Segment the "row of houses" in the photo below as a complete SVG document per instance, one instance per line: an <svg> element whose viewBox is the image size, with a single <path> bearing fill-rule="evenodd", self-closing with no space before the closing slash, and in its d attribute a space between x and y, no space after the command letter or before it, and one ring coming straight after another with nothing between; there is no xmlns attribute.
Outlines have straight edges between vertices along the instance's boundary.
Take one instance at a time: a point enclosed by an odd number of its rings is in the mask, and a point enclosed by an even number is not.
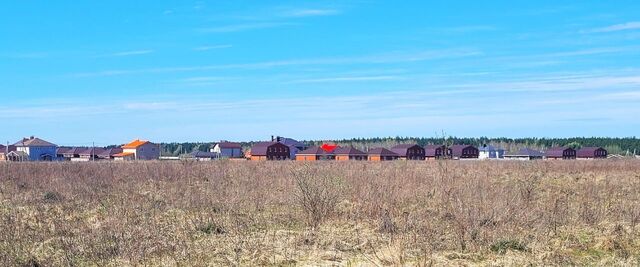
<svg viewBox="0 0 640 267"><path fill-rule="evenodd" d="M366 152L352 147L340 147L335 145L327 144L320 146L309 147L302 143L290 138L272 136L271 141L256 143L244 154L241 144L227 141L221 141L213 145L208 152L199 151L191 153L187 158L203 161L225 158L234 159L247 159L255 161L274 160L288 160L307 161L330 160L344 161L349 160L387 161L394 160L479 159L529 160L544 159L554 160L563 159L588 159L607 158L608 154L605 149L598 147L585 147L577 150L567 147L553 147L543 152L525 147L514 153L505 153L504 149L486 145L479 148L471 145L428 145L423 147L416 144L400 144L387 149L381 147L368 149ZM118 161L143 160L155 160L160 159L160 145L144 140L135 140L122 146L105 148L97 147L60 147L47 141L32 136L7 146L0 145L0 160L19 161L52 161L56 160L75 161L113 160Z"/></svg>

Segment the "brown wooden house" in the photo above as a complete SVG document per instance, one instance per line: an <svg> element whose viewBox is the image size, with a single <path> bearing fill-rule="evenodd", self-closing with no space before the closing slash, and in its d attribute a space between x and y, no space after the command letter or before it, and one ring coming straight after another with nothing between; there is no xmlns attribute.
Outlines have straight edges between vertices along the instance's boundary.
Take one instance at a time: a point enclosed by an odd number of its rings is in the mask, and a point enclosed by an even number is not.
<svg viewBox="0 0 640 267"><path fill-rule="evenodd" d="M383 148L373 148L368 151L368 160L371 161L383 161L396 160L401 156L387 149Z"/></svg>
<svg viewBox="0 0 640 267"><path fill-rule="evenodd" d="M444 145L426 145L425 148L425 156L426 160L430 160L441 159L445 158L449 155L446 152L448 151Z"/></svg>
<svg viewBox="0 0 640 267"><path fill-rule="evenodd" d="M259 142L254 145L251 149L251 153L250 160L258 161L265 160L285 160L290 159L290 149L288 146L278 142Z"/></svg>
<svg viewBox="0 0 640 267"><path fill-rule="evenodd" d="M475 159L479 157L479 149L471 145L452 145L449 149L449 153L452 159Z"/></svg>
<svg viewBox="0 0 640 267"><path fill-rule="evenodd" d="M299 151L296 155L296 161L308 161L329 160L335 160L336 156L332 152L328 152L323 149L315 146L302 151Z"/></svg>
<svg viewBox="0 0 640 267"><path fill-rule="evenodd" d="M601 147L584 147L576 151L576 157L579 159L598 159L607 158L608 154L607 150Z"/></svg>
<svg viewBox="0 0 640 267"><path fill-rule="evenodd" d="M367 160L367 155L366 153L352 147L339 147L341 148L336 148L333 152L337 161L359 160Z"/></svg>
<svg viewBox="0 0 640 267"><path fill-rule="evenodd" d="M399 155L399 159L408 160L425 160L425 149L422 147L415 144L401 144L393 147L389 150Z"/></svg>
<svg viewBox="0 0 640 267"><path fill-rule="evenodd" d="M553 147L548 149L545 153L545 158L551 160L556 160L563 159L567 160L572 159L576 159L576 150L573 149L569 147Z"/></svg>

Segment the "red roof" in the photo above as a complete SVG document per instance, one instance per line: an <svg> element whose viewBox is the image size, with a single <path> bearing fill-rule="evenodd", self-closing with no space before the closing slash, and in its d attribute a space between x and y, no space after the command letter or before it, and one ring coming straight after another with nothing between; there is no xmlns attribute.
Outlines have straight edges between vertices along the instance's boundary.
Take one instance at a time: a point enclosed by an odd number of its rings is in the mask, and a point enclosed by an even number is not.
<svg viewBox="0 0 640 267"><path fill-rule="evenodd" d="M338 146L336 145L324 144L319 147L326 152L333 152Z"/></svg>

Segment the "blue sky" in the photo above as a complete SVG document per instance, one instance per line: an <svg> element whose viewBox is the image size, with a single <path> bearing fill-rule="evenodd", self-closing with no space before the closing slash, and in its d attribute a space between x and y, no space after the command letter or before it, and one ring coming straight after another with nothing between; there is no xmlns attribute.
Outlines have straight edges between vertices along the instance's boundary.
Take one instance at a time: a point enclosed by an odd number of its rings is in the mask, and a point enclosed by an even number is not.
<svg viewBox="0 0 640 267"><path fill-rule="evenodd" d="M24 136L35 135L62 145L117 144L136 138L164 141L263 140L275 133L300 139L323 139L384 136L435 136L443 132L454 136L558 137L581 136L636 136L640 128L640 11L640 1L502 1L202 1L113 1L14 1L2 4L0 11L0 91L2 96L0 141L15 141Z"/></svg>

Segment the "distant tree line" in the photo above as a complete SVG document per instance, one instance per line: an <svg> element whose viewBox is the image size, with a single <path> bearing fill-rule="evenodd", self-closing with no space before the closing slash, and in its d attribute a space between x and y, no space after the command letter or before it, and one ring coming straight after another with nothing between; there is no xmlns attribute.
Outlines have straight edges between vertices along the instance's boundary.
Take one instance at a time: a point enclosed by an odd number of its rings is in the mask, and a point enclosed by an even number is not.
<svg viewBox="0 0 640 267"><path fill-rule="evenodd" d="M470 138L448 137L444 138L422 137L400 137L391 137L357 138L337 140L321 140L301 141L311 146L318 146L324 143L331 142L343 146L352 146L359 149L364 150L374 147L390 147L398 144L411 143L415 143L422 146L430 144L467 144L480 147L484 145L491 145L504 148L508 151L516 151L521 148L526 147L542 150L555 146L569 146L574 148L578 148L592 146L602 147L608 150L610 154L619 154L626 155L635 154L640 154L640 139L635 137L614 138L606 137L585 137L563 138L492 138L486 137ZM184 142L182 143L161 143L161 151L163 156L176 156L197 151L208 151L216 142ZM249 149L255 142L239 142L245 150Z"/></svg>

